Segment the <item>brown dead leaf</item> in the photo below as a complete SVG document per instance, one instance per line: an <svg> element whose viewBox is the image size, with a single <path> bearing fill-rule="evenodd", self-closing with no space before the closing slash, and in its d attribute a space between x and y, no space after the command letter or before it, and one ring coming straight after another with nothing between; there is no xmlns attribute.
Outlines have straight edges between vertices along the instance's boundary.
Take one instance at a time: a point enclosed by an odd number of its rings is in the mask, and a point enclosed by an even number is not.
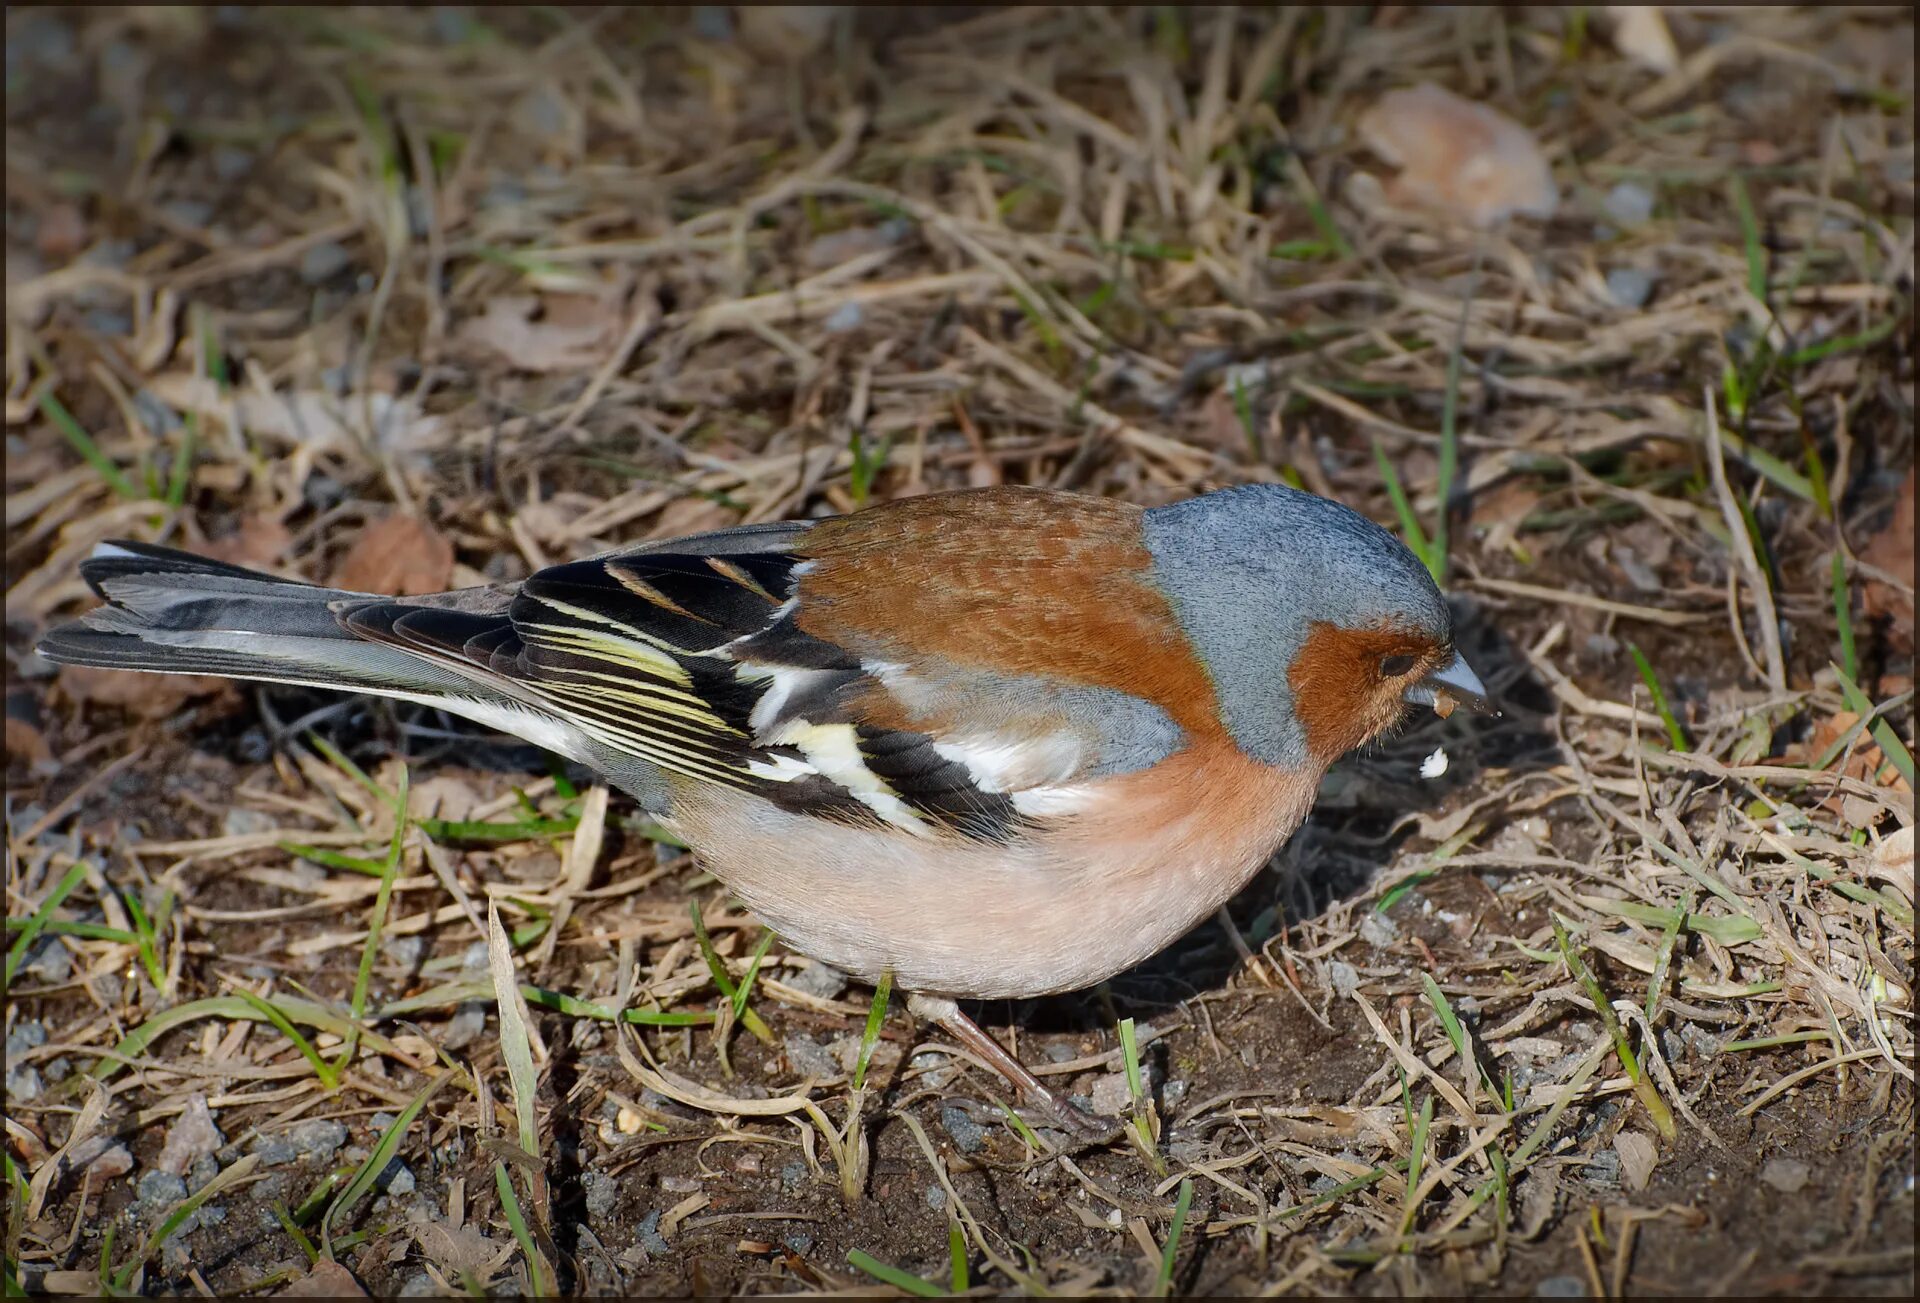
<svg viewBox="0 0 1920 1303"><path fill-rule="evenodd" d="M1887 881L1911 903L1915 897L1914 843L1915 837L1913 826L1907 826L1889 835L1875 848L1869 871L1869 876Z"/></svg>
<svg viewBox="0 0 1920 1303"><path fill-rule="evenodd" d="M1652 1172L1658 1160L1658 1147L1653 1138L1637 1131L1622 1131L1615 1139L1615 1150L1619 1158L1623 1183L1633 1192L1643 1192L1649 1184Z"/></svg>
<svg viewBox="0 0 1920 1303"><path fill-rule="evenodd" d="M1611 5L1606 8L1612 20L1612 42L1620 53L1641 66L1663 75L1676 71L1679 66L1679 53L1660 6L1636 5Z"/></svg>
<svg viewBox="0 0 1920 1303"><path fill-rule="evenodd" d="M279 1292L277 1297L303 1297L364 1298L369 1297L350 1271L340 1263L322 1258L314 1262L305 1275Z"/></svg>
<svg viewBox="0 0 1920 1303"><path fill-rule="evenodd" d="M62 202L53 205L40 214L38 227L35 237L35 247L40 254L51 261L65 263L77 255L88 244L88 224L84 215L75 204Z"/></svg>
<svg viewBox="0 0 1920 1303"><path fill-rule="evenodd" d="M1840 773L1867 783L1900 792L1909 791L1906 779L1884 754L1870 734L1862 734L1853 745L1852 751ZM1857 713L1843 710L1817 724L1809 738L1786 748L1786 763L1800 765L1810 764L1826 753L1860 718ZM1842 810L1843 798L1835 793L1822 801L1819 808L1836 813Z"/></svg>
<svg viewBox="0 0 1920 1303"><path fill-rule="evenodd" d="M116 669L63 665L57 682L72 701L120 708L142 718L155 719L173 714L189 701L236 693L231 680L199 675L130 673Z"/></svg>
<svg viewBox="0 0 1920 1303"><path fill-rule="evenodd" d="M20 761L31 767L53 761L51 751L42 731L32 721L9 714L5 717L4 734L4 745L7 756Z"/></svg>
<svg viewBox="0 0 1920 1303"><path fill-rule="evenodd" d="M603 362L617 343L623 326L619 304L614 298L583 294L551 294L543 295L502 295L489 301L482 314L462 322L455 338L492 354L517 369L535 372L558 372L590 370Z"/></svg>
<svg viewBox="0 0 1920 1303"><path fill-rule="evenodd" d="M1460 97L1428 82L1415 87L1389 92L1361 116L1357 129L1368 147L1401 170L1386 192L1393 202L1430 208L1481 227L1493 225L1517 212L1544 219L1554 213L1559 197L1546 159L1533 135L1518 123L1485 106Z"/></svg>
<svg viewBox="0 0 1920 1303"><path fill-rule="evenodd" d="M209 558L255 569L269 569L284 561L293 537L280 520L270 517L250 515L243 519L235 533L213 541L195 550Z"/></svg>
<svg viewBox="0 0 1920 1303"><path fill-rule="evenodd" d="M1907 585L1906 592L1882 581L1869 578L1863 586L1863 607L1869 616L1888 616L1888 640L1903 653L1914 649L1913 633L1915 614L1913 587L1916 573L1915 550L1915 471L1910 467L1887 526L1875 535L1859 553L1860 559L1898 578Z"/></svg>
<svg viewBox="0 0 1920 1303"><path fill-rule="evenodd" d="M330 582L336 587L353 591L402 596L420 595L442 591L448 586L454 563L453 545L427 521L411 515L393 514L375 522L363 530L342 562L337 566Z"/></svg>

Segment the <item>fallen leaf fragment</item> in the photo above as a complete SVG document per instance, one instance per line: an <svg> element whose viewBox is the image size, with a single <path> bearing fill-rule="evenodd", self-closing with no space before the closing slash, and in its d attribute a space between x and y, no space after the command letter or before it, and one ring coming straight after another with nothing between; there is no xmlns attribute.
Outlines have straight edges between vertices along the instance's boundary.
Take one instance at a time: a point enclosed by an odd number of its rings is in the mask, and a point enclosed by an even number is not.
<svg viewBox="0 0 1920 1303"><path fill-rule="evenodd" d="M1679 54L1660 6L1638 6L1614 5L1606 7L1612 22L1612 42L1619 52L1634 62L1663 75L1676 71L1679 66Z"/></svg>
<svg viewBox="0 0 1920 1303"><path fill-rule="evenodd" d="M1554 213L1559 198L1548 163L1535 137L1524 127L1495 111L1428 83L1387 93L1359 119L1358 131L1368 147L1401 170L1386 192L1395 204L1411 204L1441 212L1480 227L1491 226L1516 213L1545 218Z"/></svg>
<svg viewBox="0 0 1920 1303"><path fill-rule="evenodd" d="M1910 825L1889 834L1875 849L1870 863L1869 876L1887 881L1911 903L1915 897L1914 847L1914 828Z"/></svg>
<svg viewBox="0 0 1920 1303"><path fill-rule="evenodd" d="M558 372L590 370L604 361L617 342L623 325L616 298L582 294L551 294L542 296L504 294L489 301L481 315L464 321L456 332L457 339L491 353L520 370L535 372Z"/></svg>
<svg viewBox="0 0 1920 1303"><path fill-rule="evenodd" d="M369 1297L349 1270L337 1262L322 1258L314 1262L305 1275L282 1290L275 1296L285 1298L311 1297L322 1298L364 1298Z"/></svg>
<svg viewBox="0 0 1920 1303"><path fill-rule="evenodd" d="M58 680L63 691L74 701L121 708L139 717L151 719L172 715L188 702L234 691L231 681L216 677L196 675L127 673L121 670L62 664Z"/></svg>
<svg viewBox="0 0 1920 1303"><path fill-rule="evenodd" d="M1863 608L1869 616L1888 616L1888 639L1899 651L1912 652L1914 645L1913 635L1915 612L1913 589L1916 571L1915 552L1915 471L1911 467L1895 502L1893 514L1886 527L1877 533L1859 553L1860 559L1902 581L1906 590L1876 579L1868 579L1863 586Z"/></svg>
<svg viewBox="0 0 1920 1303"><path fill-rule="evenodd" d="M363 530L329 581L336 587L352 591L407 596L439 592L447 588L455 561L452 544L427 521L411 515L395 514L376 521Z"/></svg>

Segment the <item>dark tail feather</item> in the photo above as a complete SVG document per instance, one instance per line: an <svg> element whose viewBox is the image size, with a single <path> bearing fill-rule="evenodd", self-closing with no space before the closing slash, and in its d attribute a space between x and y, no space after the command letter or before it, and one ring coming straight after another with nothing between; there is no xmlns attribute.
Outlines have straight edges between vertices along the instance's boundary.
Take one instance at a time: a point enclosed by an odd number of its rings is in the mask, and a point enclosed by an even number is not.
<svg viewBox="0 0 1920 1303"><path fill-rule="evenodd" d="M38 651L54 662L137 671L203 674L414 696L476 692L476 680L395 648L365 642L343 625L338 613L378 597L286 580L175 550L130 541L104 543L81 567L81 575L106 604L45 636Z"/></svg>

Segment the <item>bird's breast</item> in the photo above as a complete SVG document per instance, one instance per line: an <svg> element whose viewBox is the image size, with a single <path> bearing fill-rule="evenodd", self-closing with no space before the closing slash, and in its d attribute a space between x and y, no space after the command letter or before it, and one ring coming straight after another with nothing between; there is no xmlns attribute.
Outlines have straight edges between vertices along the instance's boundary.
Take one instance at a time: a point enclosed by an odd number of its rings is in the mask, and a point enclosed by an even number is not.
<svg viewBox="0 0 1920 1303"><path fill-rule="evenodd" d="M1087 987L1138 963L1181 935L1231 897L1298 825L1311 805L1317 776L1260 766L1224 741L1195 743L1147 770L1086 783L1073 812L1039 820L1006 845L852 825L784 811L750 794L690 785L676 793L673 820L704 863L792 947L871 982L890 969L901 988L968 998L1021 998Z"/></svg>

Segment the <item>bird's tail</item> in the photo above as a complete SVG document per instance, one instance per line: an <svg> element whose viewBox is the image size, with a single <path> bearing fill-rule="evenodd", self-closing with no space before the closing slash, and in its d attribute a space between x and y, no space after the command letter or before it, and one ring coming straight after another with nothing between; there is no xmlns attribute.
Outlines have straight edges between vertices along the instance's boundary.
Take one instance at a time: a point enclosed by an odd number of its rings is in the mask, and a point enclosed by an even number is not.
<svg viewBox="0 0 1920 1303"><path fill-rule="evenodd" d="M137 671L209 675L367 692L414 699L473 693L475 679L401 649L362 640L342 625L340 612L384 600L377 596L286 580L168 548L126 541L103 543L81 566L82 576L105 603L78 620L50 631L38 646L41 654L59 663Z"/></svg>

